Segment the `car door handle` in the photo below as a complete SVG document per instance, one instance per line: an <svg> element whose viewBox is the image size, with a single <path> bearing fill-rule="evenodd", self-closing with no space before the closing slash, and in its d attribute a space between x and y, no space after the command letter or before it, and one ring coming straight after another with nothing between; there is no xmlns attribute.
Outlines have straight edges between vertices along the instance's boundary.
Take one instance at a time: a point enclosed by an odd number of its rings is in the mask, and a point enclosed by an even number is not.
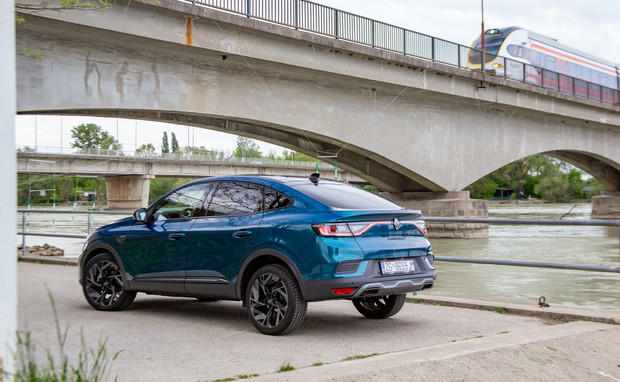
<svg viewBox="0 0 620 382"><path fill-rule="evenodd" d="M176 240L185 237L185 233L177 232L169 235L169 239L172 240Z"/></svg>
<svg viewBox="0 0 620 382"><path fill-rule="evenodd" d="M238 238L247 237L245 236L249 236L253 233L251 231L243 230L239 230L241 231L236 231L233 235L233 237Z"/></svg>

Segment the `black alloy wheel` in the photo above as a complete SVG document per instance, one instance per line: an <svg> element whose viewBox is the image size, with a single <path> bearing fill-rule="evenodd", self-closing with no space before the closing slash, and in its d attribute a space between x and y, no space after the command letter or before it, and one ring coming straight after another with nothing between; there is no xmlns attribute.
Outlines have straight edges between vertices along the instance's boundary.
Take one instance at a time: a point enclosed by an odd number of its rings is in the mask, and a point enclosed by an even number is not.
<svg viewBox="0 0 620 382"><path fill-rule="evenodd" d="M272 335L288 334L298 328L305 318L307 303L303 298L294 277L286 267L278 264L264 266L255 272L248 284L245 297L246 306L253 325L262 333Z"/></svg>
<svg viewBox="0 0 620 382"><path fill-rule="evenodd" d="M136 291L130 291L125 288L124 276L114 257L108 253L101 253L90 259L84 268L82 287L85 298L92 307L98 310L109 311L119 310L123 309L133 302L136 295Z"/></svg>
<svg viewBox="0 0 620 382"><path fill-rule="evenodd" d="M401 294L397 295L392 295L354 299L353 304L358 311L367 318L380 319L386 318L394 315L400 311L406 300L406 294Z"/></svg>

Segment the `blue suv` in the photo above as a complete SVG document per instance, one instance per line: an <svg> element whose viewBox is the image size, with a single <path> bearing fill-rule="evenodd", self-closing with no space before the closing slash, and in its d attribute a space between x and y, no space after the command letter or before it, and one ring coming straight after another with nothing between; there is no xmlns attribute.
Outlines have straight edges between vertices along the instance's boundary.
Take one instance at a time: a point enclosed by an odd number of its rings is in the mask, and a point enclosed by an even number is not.
<svg viewBox="0 0 620 382"><path fill-rule="evenodd" d="M332 299L350 299L361 314L370 318L386 318L395 314L404 306L406 293L432 287L435 278L434 257L420 212L406 209L384 198L353 185L320 179L317 173L308 178L291 178L272 176L239 176L207 178L193 181L174 189L147 208L138 209L132 216L99 228L87 240L80 258L80 281L86 300L95 309L106 311L120 310L131 304L138 292L161 295L193 297L203 301L240 300L247 309L251 322L262 333L273 335L290 333L299 327L305 317L307 302Z"/></svg>

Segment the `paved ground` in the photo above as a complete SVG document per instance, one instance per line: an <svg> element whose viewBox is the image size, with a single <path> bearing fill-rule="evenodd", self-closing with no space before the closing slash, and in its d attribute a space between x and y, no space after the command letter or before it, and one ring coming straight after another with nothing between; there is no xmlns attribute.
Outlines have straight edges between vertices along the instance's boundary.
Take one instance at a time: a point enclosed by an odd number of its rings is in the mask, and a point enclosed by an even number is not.
<svg viewBox="0 0 620 382"><path fill-rule="evenodd" d="M80 345L80 329L89 346L106 339L108 353L122 351L112 365L119 381L155 381L159 380L206 381L258 374L256 380L322 381L420 380L431 381L492 380L557 380L620 381L620 325L580 321L564 324L552 319L536 317L538 306L532 307L532 314L515 315L485 310L409 303L393 318L378 321L363 318L348 301L310 303L304 324L291 335L278 337L265 336L256 332L239 302L203 303L190 299L138 295L136 300L126 311L109 313L94 311L84 300L77 279L77 268L72 266L19 263L19 328L30 330L41 349L46 343L56 346L51 306L46 287L53 296L62 328L69 327L67 349L74 360ZM592 316L611 321L615 313L592 312ZM275 373L286 363L297 369L283 373ZM349 360L345 358L376 354L371 358ZM588 317L587 311L579 310L580 317Z"/></svg>

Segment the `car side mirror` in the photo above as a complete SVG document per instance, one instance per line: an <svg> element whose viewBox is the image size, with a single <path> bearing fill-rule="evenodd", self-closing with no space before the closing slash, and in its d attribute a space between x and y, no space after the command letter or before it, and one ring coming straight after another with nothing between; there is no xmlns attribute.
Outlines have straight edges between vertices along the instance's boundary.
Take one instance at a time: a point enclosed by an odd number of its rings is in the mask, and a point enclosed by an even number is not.
<svg viewBox="0 0 620 382"><path fill-rule="evenodd" d="M133 212L133 218L138 222L146 222L147 213L145 208L141 208Z"/></svg>

